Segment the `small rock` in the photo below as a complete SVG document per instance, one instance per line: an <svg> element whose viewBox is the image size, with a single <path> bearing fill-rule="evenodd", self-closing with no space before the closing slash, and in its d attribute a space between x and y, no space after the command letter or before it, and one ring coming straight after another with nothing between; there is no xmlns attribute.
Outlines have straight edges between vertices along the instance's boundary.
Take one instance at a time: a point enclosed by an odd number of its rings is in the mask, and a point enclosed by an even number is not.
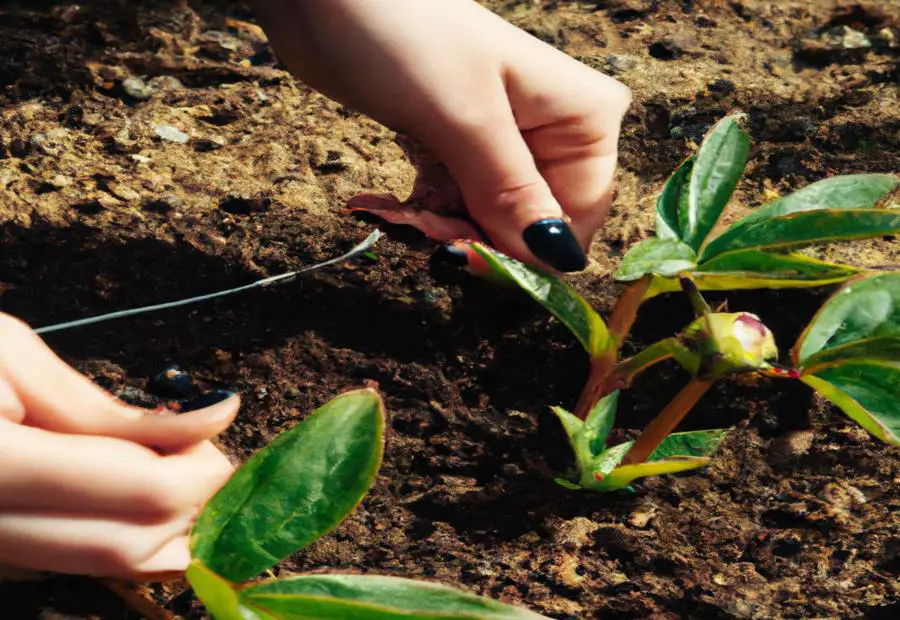
<svg viewBox="0 0 900 620"><path fill-rule="evenodd" d="M652 519L655 517L656 511L656 507L640 508L629 515L627 521L633 527L641 529L646 528Z"/></svg>
<svg viewBox="0 0 900 620"><path fill-rule="evenodd" d="M612 74L617 74L625 72L635 68L638 63L636 59L632 57L623 55L608 55L603 60L603 68L608 72Z"/></svg>
<svg viewBox="0 0 900 620"><path fill-rule="evenodd" d="M189 143L189 135L174 127L169 125L161 125L155 127L154 130L156 135L163 140L183 144Z"/></svg>
<svg viewBox="0 0 900 620"><path fill-rule="evenodd" d="M193 393L193 380L189 374L181 370L178 366L173 365L168 367L150 380L149 385L150 391L160 396L171 398L182 399L190 397Z"/></svg>
<svg viewBox="0 0 900 620"><path fill-rule="evenodd" d="M823 33L822 40L825 45L832 49L838 49L853 50L870 48L872 43L867 36L863 33L847 26L844 26L829 30Z"/></svg>
<svg viewBox="0 0 900 620"><path fill-rule="evenodd" d="M152 97L155 91L155 88L147 83L142 79L135 76L131 76L122 81L122 89L128 96L138 100L146 100Z"/></svg>
<svg viewBox="0 0 900 620"><path fill-rule="evenodd" d="M554 542L568 547L577 549L590 542L590 536L594 532L601 526L585 517L575 517L575 518L558 523L555 527L552 535Z"/></svg>
<svg viewBox="0 0 900 620"><path fill-rule="evenodd" d="M184 88L183 83L173 76L162 75L152 78L148 83L149 86L158 91L175 90Z"/></svg>
<svg viewBox="0 0 900 620"><path fill-rule="evenodd" d="M772 443L770 450L770 455L776 463L782 463L802 456L809 452L813 444L815 433L811 430L802 430L800 431L793 431L775 439Z"/></svg>

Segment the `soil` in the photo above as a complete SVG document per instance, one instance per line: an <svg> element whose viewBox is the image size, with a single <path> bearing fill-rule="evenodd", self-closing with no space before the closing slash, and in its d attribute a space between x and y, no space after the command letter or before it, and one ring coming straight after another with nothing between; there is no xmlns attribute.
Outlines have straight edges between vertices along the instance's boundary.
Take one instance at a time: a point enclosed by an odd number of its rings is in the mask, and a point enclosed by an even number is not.
<svg viewBox="0 0 900 620"><path fill-rule="evenodd" d="M436 245L407 228L388 226L374 258L340 266L282 286L216 302L47 336L55 350L107 389L132 402L150 401L146 379L174 361L203 388L227 387L244 393L242 412L220 443L236 463L343 389L377 383L387 402L390 432L384 465L369 497L338 530L284 564L282 570L361 571L435 580L529 607L552 618L897 618L900 614L900 467L897 450L881 445L801 386L722 384L704 399L683 428L736 427L713 465L699 472L646 480L632 493L599 495L566 491L552 481L571 463L567 445L546 406L573 405L587 370L585 356L566 330L516 292L498 290L430 257ZM347 200L365 191L409 195L416 175L391 131L295 82L277 63L245 5L236 2L6 2L0 10L0 307L35 326L239 285L339 254L374 228L344 213ZM754 141L747 176L738 189L732 214L830 174L900 171L900 1L622 0L579 2L488 1L489 5L518 26L631 86L636 100L624 124L617 199L610 220L593 245L591 268L571 280L601 311L607 312L619 291L610 275L627 245L652 233L652 203L664 180L714 120L734 110L746 111ZM138 618L96 581L63 577L1 586L4 618ZM828 291L730 294L729 305L762 314L786 350ZM623 402L620 436L629 436L655 413L686 379L673 367L645 377ZM677 298L648 303L630 347L637 347L688 322L688 305ZM825 251L865 265L900 265L897 239L883 239ZM181 615L203 618L201 610L179 583L136 590ZM853 47L861 33L869 46Z"/></svg>

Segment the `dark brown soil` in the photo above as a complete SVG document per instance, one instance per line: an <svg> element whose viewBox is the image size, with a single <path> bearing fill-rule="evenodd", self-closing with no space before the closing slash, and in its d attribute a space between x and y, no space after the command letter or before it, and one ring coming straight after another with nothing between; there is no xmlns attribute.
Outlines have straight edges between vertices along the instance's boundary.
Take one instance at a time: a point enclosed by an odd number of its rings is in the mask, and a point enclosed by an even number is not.
<svg viewBox="0 0 900 620"><path fill-rule="evenodd" d="M47 340L72 363L118 395L141 402L148 377L176 361L204 387L236 388L244 394L242 413L221 442L236 461L245 458L275 434L344 389L376 382L387 400L390 429L384 467L371 495L339 530L285 564L287 570L363 571L437 580L530 607L553 618L897 618L900 614L900 469L897 450L882 446L801 387L722 385L703 400L686 427L737 426L714 465L701 472L646 481L633 494L597 495L567 492L552 482L569 464L567 446L546 405L573 404L586 372L584 356L566 330L514 292L497 290L429 259L434 245L410 230L388 227L375 261L359 261L277 288L209 304L63 333ZM282 72L257 30L225 19L252 20L245 6L226 2L87 2L6 2L0 11L0 308L36 325L238 285L337 254L373 228L342 213L346 200L364 191L409 193L415 174L387 129L313 93ZM572 281L604 312L618 293L609 275L628 244L651 233L653 200L663 181L712 121L735 109L749 113L754 142L748 173L735 198L741 208L833 173L900 171L900 2L813 0L611 0L599 2L488 2L512 22L632 86L636 100L624 130L618 196L609 225L595 242L592 268ZM90 580L62 578L1 586L3 618L132 618L117 598ZM759 312L787 348L826 292L732 294L731 307ZM649 419L685 379L673 368L644 378L623 402L623 436ZM647 304L634 346L677 329L689 318L687 305L678 297ZM865 264L900 264L895 238L828 251ZM182 614L202 615L178 584L140 591ZM176 76L143 99L128 94L123 79ZM865 35L871 47L850 50L832 42L843 27ZM163 141L154 132L165 124L191 135L188 144Z"/></svg>

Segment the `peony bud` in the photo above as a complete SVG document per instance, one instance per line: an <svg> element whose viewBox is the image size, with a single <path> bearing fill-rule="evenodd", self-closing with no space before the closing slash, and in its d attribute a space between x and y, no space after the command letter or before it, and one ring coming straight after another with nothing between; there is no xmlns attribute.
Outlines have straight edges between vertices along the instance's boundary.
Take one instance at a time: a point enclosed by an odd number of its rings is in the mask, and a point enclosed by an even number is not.
<svg viewBox="0 0 900 620"><path fill-rule="evenodd" d="M750 372L770 368L769 360L777 358L778 352L772 332L753 314L743 312L739 313L709 313L697 319L682 333L681 338L685 345L699 356L696 374L702 377L718 377L726 374Z"/></svg>

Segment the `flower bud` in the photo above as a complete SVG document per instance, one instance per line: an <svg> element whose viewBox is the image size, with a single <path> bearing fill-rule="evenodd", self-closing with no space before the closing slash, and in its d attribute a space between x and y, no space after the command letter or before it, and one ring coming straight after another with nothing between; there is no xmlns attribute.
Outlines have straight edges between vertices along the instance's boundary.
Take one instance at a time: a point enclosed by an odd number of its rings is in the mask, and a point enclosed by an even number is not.
<svg viewBox="0 0 900 620"><path fill-rule="evenodd" d="M778 352L772 332L753 314L743 312L739 313L709 313L699 318L689 325L681 335L682 342L692 351L697 352L699 359L696 374L702 377L718 377L726 374L751 372L771 367L768 361L777 358Z"/></svg>

